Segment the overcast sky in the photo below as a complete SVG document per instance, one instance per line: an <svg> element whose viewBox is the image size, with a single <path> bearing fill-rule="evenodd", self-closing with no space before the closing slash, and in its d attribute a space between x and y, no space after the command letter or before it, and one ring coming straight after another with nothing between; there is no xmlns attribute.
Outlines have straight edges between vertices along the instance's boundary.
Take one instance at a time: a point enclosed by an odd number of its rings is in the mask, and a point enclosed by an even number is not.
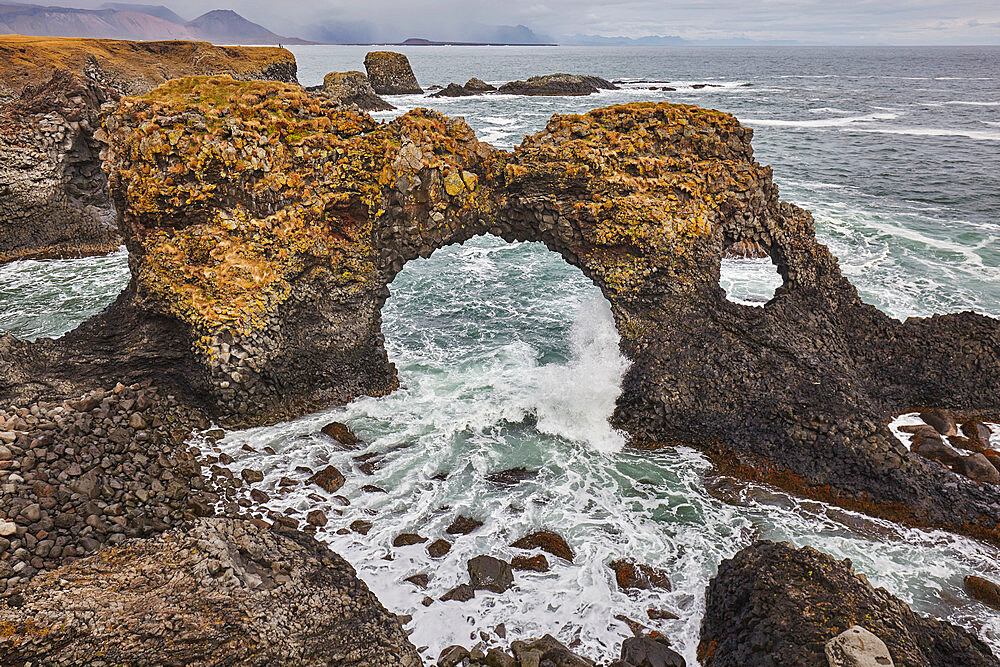
<svg viewBox="0 0 1000 667"><path fill-rule="evenodd" d="M402 39L410 36L437 39L460 39L463 27L473 23L496 25L522 24L547 35L596 34L611 36L675 35L692 39L746 37L759 40L791 40L845 44L1000 44L1000 0L616 0L364 0L160 0L144 0L150 4L164 4L188 19L214 8L232 9L280 33L294 34L297 27L329 23L360 22L371 24L379 39ZM96 8L105 0L25 0L45 4Z"/></svg>

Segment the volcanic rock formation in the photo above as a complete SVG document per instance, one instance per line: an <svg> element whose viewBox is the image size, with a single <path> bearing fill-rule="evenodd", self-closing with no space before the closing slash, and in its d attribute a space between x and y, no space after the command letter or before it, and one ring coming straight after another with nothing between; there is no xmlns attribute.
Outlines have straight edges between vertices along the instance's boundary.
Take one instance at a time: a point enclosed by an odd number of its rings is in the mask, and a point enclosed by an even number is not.
<svg viewBox="0 0 1000 667"><path fill-rule="evenodd" d="M345 72L330 72L325 76L322 91L348 105L353 104L366 111L379 111L396 109L395 107L376 95L368 78L364 73L357 71L349 71Z"/></svg>
<svg viewBox="0 0 1000 667"><path fill-rule="evenodd" d="M156 538L130 541L35 578L19 600L0 603L0 658L6 664L77 665L100 659L105 664L356 665L366 667L417 667L422 663L395 616L385 610L347 562L314 539L297 532L276 533L248 521L203 518Z"/></svg>
<svg viewBox="0 0 1000 667"><path fill-rule="evenodd" d="M268 48L219 47L197 42L136 42L8 36L0 39L0 86L12 100L0 108L0 263L23 258L71 256L109 252L120 245L114 210L99 157L106 137L100 127L101 105L118 101L121 95L145 93L172 77L200 73L229 73L238 78L295 81L295 59L287 50Z"/></svg>
<svg viewBox="0 0 1000 667"><path fill-rule="evenodd" d="M886 643L895 667L934 667L939 665L994 666L1000 664L987 646L970 633L949 623L920 616L912 612L906 604L881 588L873 588L863 575L855 575L849 560L838 561L809 547L797 549L788 544L759 541L720 564L717 576L709 584L698 655L704 667L742 667L746 665L766 665L796 667L827 667L826 642L857 624Z"/></svg>
<svg viewBox="0 0 1000 667"><path fill-rule="evenodd" d="M364 62L368 76L372 86L377 94L382 95L419 94L423 92L416 79L406 56L401 53L382 51L367 52Z"/></svg>
<svg viewBox="0 0 1000 667"><path fill-rule="evenodd" d="M593 94L602 89L615 90L619 87L600 77L568 74L551 74L542 76L535 76L528 79L509 82L501 86L497 91L504 94L535 96L580 96Z"/></svg>
<svg viewBox="0 0 1000 667"><path fill-rule="evenodd" d="M780 201L769 170L753 161L750 131L728 114L684 105L641 103L552 118L546 129L506 154L478 141L466 123L419 109L383 124L291 85L197 77L170 82L142 98L129 98L106 122L111 147L107 166L130 258L133 281L114 305L58 341L10 342L0 362L0 399L7 402L81 393L103 379L154 380L232 424L274 421L363 395L385 395L399 382L383 346L380 315L391 282L407 261L482 234L543 243L594 281L611 304L624 355L631 361L613 419L640 447L685 442L706 450L722 470L911 524L937 526L1000 543L996 486L977 483L908 451L886 428L892 414L933 407L982 416L1000 414L1000 323L973 312L896 321L861 301L826 248L817 242L810 213ZM729 302L718 282L722 251L742 241L766 247L784 281L774 298L759 309Z"/></svg>

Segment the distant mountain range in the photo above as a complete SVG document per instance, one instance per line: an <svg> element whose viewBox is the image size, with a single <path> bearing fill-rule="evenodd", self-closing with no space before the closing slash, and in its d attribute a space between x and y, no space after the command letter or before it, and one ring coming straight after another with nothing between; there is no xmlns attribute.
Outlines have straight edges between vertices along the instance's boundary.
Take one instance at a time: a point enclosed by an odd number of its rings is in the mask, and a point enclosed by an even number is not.
<svg viewBox="0 0 1000 667"><path fill-rule="evenodd" d="M105 38L136 40L152 40L175 39L208 41L219 44L296 44L309 43L304 40L278 35L230 10L212 10L190 21L185 21L166 6L117 3L104 4L100 9L92 10L24 4L0 4L0 34Z"/></svg>

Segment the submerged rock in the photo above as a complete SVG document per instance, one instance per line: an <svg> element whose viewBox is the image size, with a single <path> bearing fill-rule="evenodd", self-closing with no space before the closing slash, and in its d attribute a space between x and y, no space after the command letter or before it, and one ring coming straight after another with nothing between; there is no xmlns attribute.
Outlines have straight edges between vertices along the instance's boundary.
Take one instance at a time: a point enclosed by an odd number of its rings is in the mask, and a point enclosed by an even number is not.
<svg viewBox="0 0 1000 667"><path fill-rule="evenodd" d="M809 547L797 549L786 543L758 541L721 563L707 590L706 611L702 624L698 656L704 667L740 667L758 664L779 666L826 665L826 643L863 619L864 628L884 641L896 666L966 665L970 667L999 664L989 647L970 633L952 624L914 614L905 603L880 588L874 588L861 575L856 576L849 560L838 561Z"/></svg>
<svg viewBox="0 0 1000 667"><path fill-rule="evenodd" d="M523 481L534 478L538 472L537 470L529 470L523 467L517 467L489 474L485 478L492 483L504 486L513 486Z"/></svg>
<svg viewBox="0 0 1000 667"><path fill-rule="evenodd" d="M1000 610L1000 585L982 577L974 575L969 575L964 578L964 586L967 593L973 598L995 609Z"/></svg>
<svg viewBox="0 0 1000 667"><path fill-rule="evenodd" d="M417 667L421 661L395 616L384 609L347 562L313 539L297 533L275 533L243 520L201 519L158 538L130 541L35 578L17 606L0 605L0 653L9 661L48 665L85 664L100 656L103 661L118 664L148 664L153 655L157 664L343 664Z"/></svg>
<svg viewBox="0 0 1000 667"><path fill-rule="evenodd" d="M424 92L419 86L406 56L400 53L383 51L374 51L367 54L364 61L368 76L375 93L381 95L419 94Z"/></svg>

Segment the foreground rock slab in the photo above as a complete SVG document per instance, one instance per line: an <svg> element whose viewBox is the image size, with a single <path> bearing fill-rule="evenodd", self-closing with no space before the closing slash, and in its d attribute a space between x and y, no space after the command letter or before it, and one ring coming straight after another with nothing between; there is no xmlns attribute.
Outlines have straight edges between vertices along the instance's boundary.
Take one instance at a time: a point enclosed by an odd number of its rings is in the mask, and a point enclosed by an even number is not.
<svg viewBox="0 0 1000 667"><path fill-rule="evenodd" d="M16 606L9 603L0 606L0 652L6 664L77 665L100 659L105 664L155 665L172 664L310 665L329 664L381 667L419 667L421 661L395 616L384 609L347 562L316 541L299 533L277 533L244 520L203 519L154 539L130 541L36 578Z"/></svg>
<svg viewBox="0 0 1000 667"><path fill-rule="evenodd" d="M855 575L849 560L838 561L809 547L796 549L789 544L759 541L720 564L718 574L709 584L698 654L704 667L730 667L755 665L827 667L826 643L857 624L884 642L896 667L935 667L940 665L993 666L1000 664L987 645L967 631L949 623L917 615L907 605L881 588L873 588L862 575Z"/></svg>

